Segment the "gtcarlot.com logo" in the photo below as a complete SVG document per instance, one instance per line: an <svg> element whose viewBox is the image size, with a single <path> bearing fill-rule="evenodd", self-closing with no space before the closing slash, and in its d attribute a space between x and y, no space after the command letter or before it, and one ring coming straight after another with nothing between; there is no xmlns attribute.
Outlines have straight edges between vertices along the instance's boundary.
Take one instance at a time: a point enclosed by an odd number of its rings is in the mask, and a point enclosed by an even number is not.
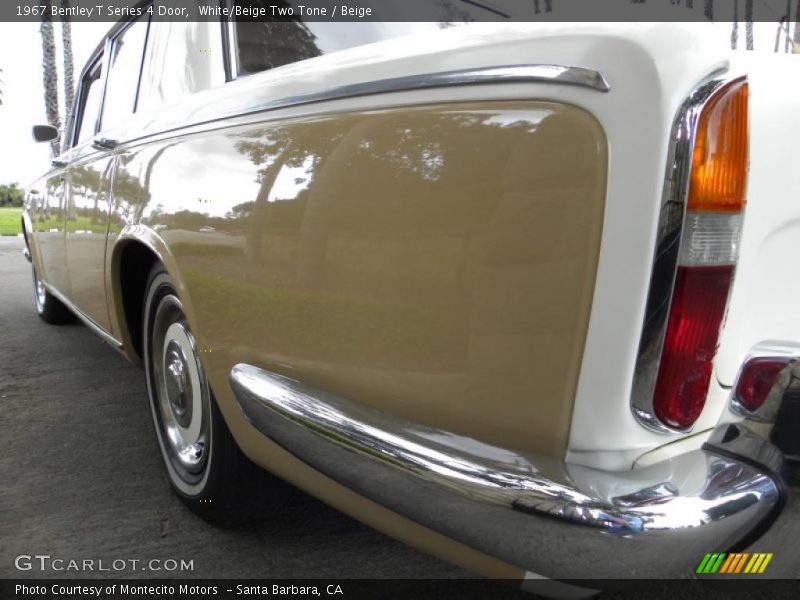
<svg viewBox="0 0 800 600"><path fill-rule="evenodd" d="M696 574L761 574L765 571L773 556L773 553L708 553L704 558L696 570Z"/></svg>
<svg viewBox="0 0 800 600"><path fill-rule="evenodd" d="M130 571L194 571L193 560L159 559L147 559L121 558L110 560L86 558L78 559L54 557L42 554L34 555L18 555L14 562L16 570L26 571L35 570L42 571L97 572Z"/></svg>

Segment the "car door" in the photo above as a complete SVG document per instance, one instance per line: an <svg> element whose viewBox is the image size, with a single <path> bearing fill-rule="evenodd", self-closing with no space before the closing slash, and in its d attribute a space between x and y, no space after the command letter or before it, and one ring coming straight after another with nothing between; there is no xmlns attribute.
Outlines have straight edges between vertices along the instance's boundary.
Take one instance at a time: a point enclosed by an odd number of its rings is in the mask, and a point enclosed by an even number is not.
<svg viewBox="0 0 800 600"><path fill-rule="evenodd" d="M55 168L32 186L31 194L35 199L35 210L33 214L32 225L39 257L37 270L42 272L38 274L50 287L67 296L71 293L66 263L64 226L65 222L65 208L64 188L66 171L59 158L54 160Z"/></svg>
<svg viewBox="0 0 800 600"><path fill-rule="evenodd" d="M107 305L105 279L105 256L114 166L116 162L114 132L122 122L134 112L141 65L147 33L148 21L146 15L121 27L106 42L103 60L98 62L96 69L89 69L82 84L90 89L97 82L102 83L103 92L94 131L89 135L80 128L67 178L66 250L68 271L72 289L71 299L77 308L107 332L111 328Z"/></svg>

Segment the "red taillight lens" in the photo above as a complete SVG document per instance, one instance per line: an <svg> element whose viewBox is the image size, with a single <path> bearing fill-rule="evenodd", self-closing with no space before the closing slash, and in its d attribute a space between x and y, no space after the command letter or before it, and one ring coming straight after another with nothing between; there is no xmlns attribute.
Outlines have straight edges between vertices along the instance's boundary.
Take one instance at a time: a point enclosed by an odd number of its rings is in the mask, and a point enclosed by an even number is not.
<svg viewBox="0 0 800 600"><path fill-rule="evenodd" d="M679 267L675 283L673 298L662 354L662 359L654 394L654 408L658 419L672 427L682 429L689 427L700 415L708 388L721 324L733 275L733 265L706 267Z"/></svg>
<svg viewBox="0 0 800 600"><path fill-rule="evenodd" d="M709 100L699 118L690 176L686 214L671 305L653 399L653 409L658 419L671 428L686 430L695 422L703 410L710 383L718 341L737 260L747 171L748 129L748 84L741 78L724 86Z"/></svg>
<svg viewBox="0 0 800 600"><path fill-rule="evenodd" d="M788 358L760 357L751 359L744 366L738 380L735 392L735 398L747 410L754 412L763 404L780 373L792 359Z"/></svg>

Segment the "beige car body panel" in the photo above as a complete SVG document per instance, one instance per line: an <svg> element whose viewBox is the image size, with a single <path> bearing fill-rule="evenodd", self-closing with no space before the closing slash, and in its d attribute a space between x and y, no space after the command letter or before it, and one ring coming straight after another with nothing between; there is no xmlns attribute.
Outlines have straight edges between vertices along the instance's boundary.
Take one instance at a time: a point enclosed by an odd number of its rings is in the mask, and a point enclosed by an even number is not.
<svg viewBox="0 0 800 600"><path fill-rule="evenodd" d="M580 109L548 103L501 102L454 105L339 115L245 127L142 145L119 155L110 233L140 224L158 233L174 260L177 281L194 313L192 322L214 390L227 388L227 376L236 362L251 362L418 422L549 456L563 456L593 287L605 190L606 144L597 122ZM181 186L181 171L205 161L204 179L227 179L235 190L250 188L251 196L225 195L193 197L196 186ZM123 193L137 189L135 181L145 191L129 201Z"/></svg>

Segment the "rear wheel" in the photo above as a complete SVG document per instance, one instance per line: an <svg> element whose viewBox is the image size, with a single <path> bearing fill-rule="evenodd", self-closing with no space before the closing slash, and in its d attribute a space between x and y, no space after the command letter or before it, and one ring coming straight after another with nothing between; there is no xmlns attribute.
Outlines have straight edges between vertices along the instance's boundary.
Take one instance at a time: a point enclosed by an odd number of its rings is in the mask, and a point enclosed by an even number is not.
<svg viewBox="0 0 800 600"><path fill-rule="evenodd" d="M258 516L264 480L269 476L253 464L241 453L225 423L208 384L193 335L173 282L161 265L157 263L151 271L145 298L143 352L151 412L162 457L172 489L188 507L208 521L223 524L242 522Z"/></svg>
<svg viewBox="0 0 800 600"><path fill-rule="evenodd" d="M39 278L35 267L32 268L33 292L37 313L42 320L50 324L61 324L73 321L73 315L67 307L47 290L44 284Z"/></svg>

